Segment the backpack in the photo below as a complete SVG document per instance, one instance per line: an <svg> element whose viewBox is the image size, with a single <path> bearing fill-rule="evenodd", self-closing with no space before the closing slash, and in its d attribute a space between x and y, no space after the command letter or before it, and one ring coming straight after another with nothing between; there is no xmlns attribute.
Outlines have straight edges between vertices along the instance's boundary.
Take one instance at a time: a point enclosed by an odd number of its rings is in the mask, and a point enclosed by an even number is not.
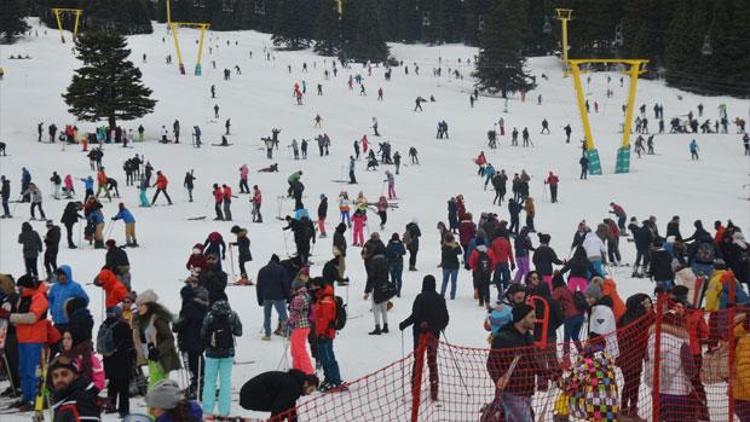
<svg viewBox="0 0 750 422"><path fill-rule="evenodd" d="M573 301L576 308L577 309L582 312L587 312L589 309L589 305L583 292L580 291L576 291L573 295Z"/></svg>
<svg viewBox="0 0 750 422"><path fill-rule="evenodd" d="M214 316L208 331L208 338L209 346L215 349L228 349L232 348L234 344L234 340L231 327L229 320L229 315L225 316Z"/></svg>
<svg viewBox="0 0 750 422"><path fill-rule="evenodd" d="M335 296L336 312L334 321L331 322L333 328L337 331L341 330L345 327L347 320L347 306L343 300L340 296Z"/></svg>
<svg viewBox="0 0 750 422"><path fill-rule="evenodd" d="M712 243L707 241L699 244L695 256L695 260L701 263L713 263L715 256L715 249Z"/></svg>
<svg viewBox="0 0 750 422"><path fill-rule="evenodd" d="M489 255L485 251L480 251L478 257L476 271L479 275L483 277L487 277L491 276L493 270L490 262Z"/></svg>
<svg viewBox="0 0 750 422"><path fill-rule="evenodd" d="M108 324L104 323L100 325L97 335L96 342L96 352L106 357L112 355L116 352L116 348L114 342L114 338L113 329L115 324Z"/></svg>

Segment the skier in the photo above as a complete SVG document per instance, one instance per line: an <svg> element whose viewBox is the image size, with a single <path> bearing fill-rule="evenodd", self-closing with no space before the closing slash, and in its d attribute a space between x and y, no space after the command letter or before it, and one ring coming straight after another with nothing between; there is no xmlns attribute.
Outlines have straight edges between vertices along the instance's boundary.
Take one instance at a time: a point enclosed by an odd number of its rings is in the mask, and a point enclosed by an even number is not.
<svg viewBox="0 0 750 422"><path fill-rule="evenodd" d="M137 247L138 245L136 240L135 227L135 223L136 221L131 212L125 207L124 203L120 202L118 205L118 213L112 217L112 221L115 221L119 219L122 219L125 225L125 232L126 246L131 247Z"/></svg>
<svg viewBox="0 0 750 422"><path fill-rule="evenodd" d="M530 141L529 132L527 127L524 127L523 131L522 132L523 143L523 147L529 147Z"/></svg>
<svg viewBox="0 0 750 422"><path fill-rule="evenodd" d="M314 121L315 122L313 127L316 128L321 128L321 124L322 118L319 114L316 114Z"/></svg>
<svg viewBox="0 0 750 422"><path fill-rule="evenodd" d="M179 143L180 129L180 124L179 120L175 120L173 123L173 135L175 139L175 143Z"/></svg>
<svg viewBox="0 0 750 422"><path fill-rule="evenodd" d="M307 159L308 140L307 142L307 140L303 138L301 141L300 145L300 149L302 154L302 159Z"/></svg>
<svg viewBox="0 0 750 422"><path fill-rule="evenodd" d="M30 220L35 220L35 208L38 208L42 220L46 219L45 213L42 208L42 204L43 196L41 192L35 183L29 183L27 189L22 192L22 196L29 196L31 203L30 212L31 216Z"/></svg>
<svg viewBox="0 0 750 422"><path fill-rule="evenodd" d="M186 172L183 184L188 193L189 198L189 202L193 202L193 194L192 194L194 187L194 182L196 178L195 178L193 174L193 170Z"/></svg>
<svg viewBox="0 0 750 422"><path fill-rule="evenodd" d="M589 161L586 155L581 155L583 156L579 159L579 163L581 168L580 176L579 179L583 180L587 179Z"/></svg>
<svg viewBox="0 0 750 422"><path fill-rule="evenodd" d="M249 170L247 164L243 164L239 169L240 173L240 181L239 183L240 193L250 193L248 185L248 178Z"/></svg>
<svg viewBox="0 0 750 422"><path fill-rule="evenodd" d="M542 129L540 133L543 134L546 130L547 134L550 134L549 125L549 124L546 118L542 120Z"/></svg>
<svg viewBox="0 0 750 422"><path fill-rule="evenodd" d="M409 149L408 154L410 158L411 162L411 164L415 164L417 165L421 164L419 162L417 149L413 146L412 145Z"/></svg>
<svg viewBox="0 0 750 422"><path fill-rule="evenodd" d="M559 181L559 177L550 170L548 177L545 181L545 184L549 185L551 197L551 202L556 204L557 200L558 187Z"/></svg>
<svg viewBox="0 0 750 422"><path fill-rule="evenodd" d="M564 129L566 136L566 143L570 143L570 137L572 133L572 129L569 123L564 128Z"/></svg>
<svg viewBox="0 0 750 422"><path fill-rule="evenodd" d="M393 161L395 168L396 175L398 175L400 170L401 161L401 157L400 152L396 151L393 156ZM750 145L747 146L750 147Z"/></svg>
<svg viewBox="0 0 750 422"><path fill-rule="evenodd" d="M691 160L699 160L699 156L698 154L699 148L696 140L694 139L693 138L689 145L689 149L691 154Z"/></svg>
<svg viewBox="0 0 750 422"><path fill-rule="evenodd" d="M512 132L511 133L512 138L511 141L511 146L518 146L518 137L519 133L517 129L517 128L514 127Z"/></svg>
<svg viewBox="0 0 750 422"><path fill-rule="evenodd" d="M214 117L215 119L219 119L219 108L218 104L215 104L213 108L214 112Z"/></svg>
<svg viewBox="0 0 750 422"><path fill-rule="evenodd" d="M416 110L423 111L422 108L421 103L426 101L425 99L420 96L418 96L415 100L415 107L413 111L418 111Z"/></svg>
<svg viewBox="0 0 750 422"><path fill-rule="evenodd" d="M246 262L252 261L252 255L250 249L250 241L247 235L248 234L247 230L236 225L231 228L230 232L234 234L237 238L236 242L230 242L229 247L236 246L238 250L238 263L240 271L240 279L236 282L241 285L252 285L253 283L249 280L247 271L245 265Z"/></svg>
<svg viewBox="0 0 750 422"><path fill-rule="evenodd" d="M227 118L225 122L225 135L230 135L231 122L231 118Z"/></svg>
<svg viewBox="0 0 750 422"><path fill-rule="evenodd" d="M387 211L389 207L389 204L385 196L380 196L376 206L377 213L380 218L380 230L384 230L387 219Z"/></svg>
<svg viewBox="0 0 750 422"><path fill-rule="evenodd" d="M159 193L163 193L167 199L169 206L173 204L166 190L168 184L168 180L164 174L160 171L157 171L157 177L155 183L152 187L156 187L157 189L153 197L151 202L151 206L154 205Z"/></svg>
<svg viewBox="0 0 750 422"><path fill-rule="evenodd" d="M0 218L12 218L10 211L9 205L10 195L10 182L4 175L0 177L1 186L0 189L0 197L2 200L3 214Z"/></svg>

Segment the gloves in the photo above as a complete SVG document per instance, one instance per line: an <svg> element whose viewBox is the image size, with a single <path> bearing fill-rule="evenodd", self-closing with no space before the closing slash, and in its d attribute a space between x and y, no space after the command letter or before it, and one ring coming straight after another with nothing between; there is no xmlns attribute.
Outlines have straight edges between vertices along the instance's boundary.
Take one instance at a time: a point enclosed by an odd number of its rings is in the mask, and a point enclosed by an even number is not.
<svg viewBox="0 0 750 422"><path fill-rule="evenodd" d="M2 308L0 308L0 319L6 320L10 318L11 313L9 310Z"/></svg>
<svg viewBox="0 0 750 422"><path fill-rule="evenodd" d="M407 324L404 322L406 321L399 323L399 330L402 331L406 329L407 328Z"/></svg>
<svg viewBox="0 0 750 422"><path fill-rule="evenodd" d="M148 355L147 357L149 361L153 361L155 362L159 360L160 356L159 352L153 344L149 344L148 349Z"/></svg>

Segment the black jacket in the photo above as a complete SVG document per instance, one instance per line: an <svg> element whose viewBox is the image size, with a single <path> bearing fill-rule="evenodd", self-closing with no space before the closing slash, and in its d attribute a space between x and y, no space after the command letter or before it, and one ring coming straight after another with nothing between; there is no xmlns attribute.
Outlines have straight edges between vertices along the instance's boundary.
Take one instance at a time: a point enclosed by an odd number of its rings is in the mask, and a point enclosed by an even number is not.
<svg viewBox="0 0 750 422"><path fill-rule="evenodd" d="M59 226L52 226L46 233L44 241L45 247L48 252L52 252L57 253L59 249L59 244L61 236L61 232Z"/></svg>
<svg viewBox="0 0 750 422"><path fill-rule="evenodd" d="M289 301L290 297L290 284L291 280L288 276L286 269L278 263L272 260L258 272L256 289L258 304L262 306L265 300L282 300Z"/></svg>
<svg viewBox="0 0 750 422"><path fill-rule="evenodd" d="M78 422L82 420L92 421L99 420L101 415L100 410L97 404L97 397L99 390L87 379L82 377L73 381L69 387L63 390L53 392L52 396L54 403L52 407L54 411L54 422Z"/></svg>
<svg viewBox="0 0 750 422"><path fill-rule="evenodd" d="M593 265L584 254L582 255L575 255L559 270L563 274L570 270L569 278L570 277L588 278L587 275L591 273L591 276L600 276Z"/></svg>
<svg viewBox="0 0 750 422"><path fill-rule="evenodd" d="M66 225L72 225L76 223L80 219L84 218L78 214L78 211L80 206L80 202L68 202L66 206L60 221Z"/></svg>
<svg viewBox="0 0 750 422"><path fill-rule="evenodd" d="M462 253L461 246L454 242L455 243L449 244L444 244L441 249L441 258L442 268L448 270L455 269L459 269L460 267L459 257Z"/></svg>
<svg viewBox="0 0 750 422"><path fill-rule="evenodd" d="M649 273L652 279L656 281L674 280L674 273L671 266L672 258L671 254L663 248L661 248L652 252Z"/></svg>
<svg viewBox="0 0 750 422"><path fill-rule="evenodd" d="M640 227L631 224L631 230L633 233L635 244L637 251L643 253L647 253L654 239L651 230L647 227L644 226Z"/></svg>
<svg viewBox="0 0 750 422"><path fill-rule="evenodd" d="M441 332L446 328L449 322L449 315L444 297L437 293L434 279L427 279L423 281L422 292L416 296L412 306L412 312L405 320L400 323L399 328L403 330L410 325L414 325L414 346L416 350L418 344L420 335L424 332L429 332L436 337L439 337Z"/></svg>
<svg viewBox="0 0 750 422"><path fill-rule="evenodd" d="M412 250L419 250L419 237L421 237L421 231L419 227L416 223L412 222L406 225L406 230L408 231L411 238L411 242L407 245L406 244L407 249Z"/></svg>
<svg viewBox="0 0 750 422"><path fill-rule="evenodd" d="M115 352L111 355L107 356L103 356L103 363L104 369L107 379L129 379L131 376L131 371L136 355L133 343L132 331L129 324L124 320L120 318L109 318L103 323L112 326L113 340L115 347Z"/></svg>
<svg viewBox="0 0 750 422"><path fill-rule="evenodd" d="M563 263L557 256L554 250L550 247L546 245L539 245L535 251L533 257L533 261L536 270L541 276L546 275L552 275L553 271L552 264L562 265Z"/></svg>
<svg viewBox="0 0 750 422"><path fill-rule="evenodd" d="M199 340L201 327L204 319L208 311L208 294L204 288L199 286L195 289L190 286L184 286L180 292L182 300L182 307L180 311L178 319L173 323L172 330L177 333L177 340L178 348L183 352L189 352L200 353L203 349L203 344Z"/></svg>
<svg viewBox="0 0 750 422"><path fill-rule="evenodd" d="M227 274L217 265L206 267L206 270L199 275L199 284L208 291L209 304L213 304L217 300L226 297L224 292L227 285Z"/></svg>
<svg viewBox="0 0 750 422"><path fill-rule="evenodd" d="M675 236L676 241L682 241L682 238L679 227L679 222L677 221L671 220L667 225L666 237L673 236Z"/></svg>
<svg viewBox="0 0 750 422"><path fill-rule="evenodd" d="M380 254L372 257L366 284L365 291L367 294L372 293L375 304L381 303L391 298L386 296L384 290L387 286L388 282L388 268L387 261L384 255Z"/></svg>
<svg viewBox="0 0 750 422"><path fill-rule="evenodd" d="M303 394L303 386L305 378L305 374L301 371L296 369L292 369L287 372L275 371L271 371L265 372L249 380L241 387L240 396L240 406L244 409L265 412L269 412L274 416L295 407L297 399Z"/></svg>
<svg viewBox="0 0 750 422"><path fill-rule="evenodd" d="M324 219L327 217L328 207L328 202L327 198L323 198L320 203L318 207L317 213L319 219Z"/></svg>
<svg viewBox="0 0 750 422"><path fill-rule="evenodd" d="M0 189L0 196L4 199L9 199L10 197L10 180L6 180L2 183L2 187Z"/></svg>
<svg viewBox="0 0 750 422"><path fill-rule="evenodd" d="M536 357L538 350L532 347L534 343L534 336L530 333L523 334L516 329L512 322L503 327L493 341L487 364L487 369L491 378L495 382L506 373L515 357L520 356L513 372L510 376L504 391L519 396L531 397L534 393L535 379L535 374L541 372Z"/></svg>
<svg viewBox="0 0 750 422"><path fill-rule="evenodd" d="M344 232L346 229L346 225L340 224L337 228L334 234L333 239L333 246L341 252L342 256L346 256L347 245L346 240L344 236Z"/></svg>
<svg viewBox="0 0 750 422"><path fill-rule="evenodd" d="M114 270L120 266L129 265L129 260L126 252L120 247L113 247L108 250L106 254L105 261L105 265Z"/></svg>

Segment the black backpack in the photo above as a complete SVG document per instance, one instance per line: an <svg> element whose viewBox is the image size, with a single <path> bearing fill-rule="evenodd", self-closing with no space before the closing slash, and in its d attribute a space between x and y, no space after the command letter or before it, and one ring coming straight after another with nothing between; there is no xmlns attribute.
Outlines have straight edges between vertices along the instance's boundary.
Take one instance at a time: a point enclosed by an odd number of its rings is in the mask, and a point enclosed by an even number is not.
<svg viewBox="0 0 750 422"><path fill-rule="evenodd" d="M218 349L228 349L232 348L234 344L234 340L231 327L229 320L229 315L223 315L221 316L213 316L208 332L208 344L211 348Z"/></svg>
<svg viewBox="0 0 750 422"><path fill-rule="evenodd" d="M336 311L335 315L335 319L332 323L333 327L336 331L342 330L345 326L347 321L347 306L343 300L340 296L335 296Z"/></svg>
<svg viewBox="0 0 750 422"><path fill-rule="evenodd" d="M576 291L573 295L573 301L576 308L577 309L582 312L587 312L589 309L589 305L584 294L580 291Z"/></svg>
<svg viewBox="0 0 750 422"><path fill-rule="evenodd" d="M489 257L488 253L480 250L478 257L476 270L479 276L486 277L491 276L493 269Z"/></svg>

